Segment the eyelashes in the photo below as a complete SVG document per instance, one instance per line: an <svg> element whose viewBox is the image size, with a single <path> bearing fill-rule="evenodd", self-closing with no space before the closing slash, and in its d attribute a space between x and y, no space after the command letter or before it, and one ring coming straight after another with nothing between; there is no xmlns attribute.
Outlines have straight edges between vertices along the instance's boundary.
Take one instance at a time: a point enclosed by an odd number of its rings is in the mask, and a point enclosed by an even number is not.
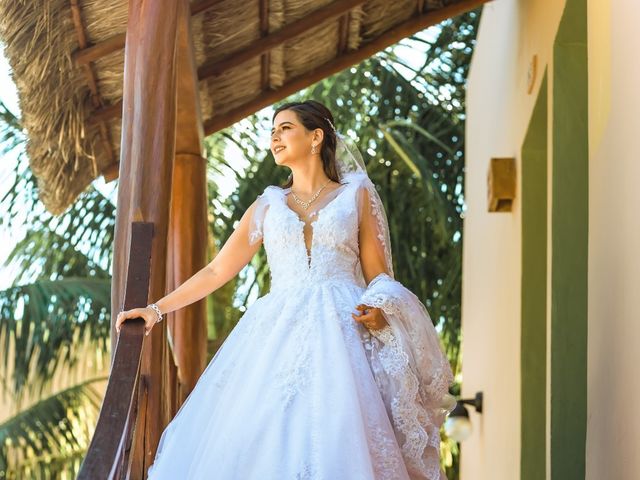
<svg viewBox="0 0 640 480"><path fill-rule="evenodd" d="M288 126L284 126L280 128L283 130L285 129L289 129L292 127ZM272 131L271 134L271 136L273 136L275 132L276 131Z"/></svg>

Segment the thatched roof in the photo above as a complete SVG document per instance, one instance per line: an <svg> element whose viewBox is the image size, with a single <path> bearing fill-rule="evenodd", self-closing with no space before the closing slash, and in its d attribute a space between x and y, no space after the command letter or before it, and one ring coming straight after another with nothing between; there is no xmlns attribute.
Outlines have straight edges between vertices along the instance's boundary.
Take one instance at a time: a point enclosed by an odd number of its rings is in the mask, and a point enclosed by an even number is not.
<svg viewBox="0 0 640 480"><path fill-rule="evenodd" d="M33 171L38 180L41 200L51 213L61 213L97 176L104 175L107 180L116 178L118 170L125 38L128 4L127 0L14 0L0 2L0 33L18 91L23 123L28 135L27 151ZM348 67L411 34L448 17L476 7L483 0L261 0L247 1L225 0L198 0L191 3L192 34L198 73L201 111L205 133L210 134L329 75Z"/></svg>

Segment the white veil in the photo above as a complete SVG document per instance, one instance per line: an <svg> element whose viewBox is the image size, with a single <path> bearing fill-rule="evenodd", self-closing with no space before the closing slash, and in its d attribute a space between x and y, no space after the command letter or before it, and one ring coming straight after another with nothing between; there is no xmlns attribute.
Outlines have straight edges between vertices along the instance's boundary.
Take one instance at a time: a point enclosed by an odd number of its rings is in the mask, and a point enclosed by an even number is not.
<svg viewBox="0 0 640 480"><path fill-rule="evenodd" d="M341 179L353 176L362 176L368 191L371 204L375 214L377 228L378 238L382 244L386 265L390 276L394 278L391 248L388 223L384 206L378 193L373 184L368 176L365 163L359 150L353 143L346 141L345 137L334 129L337 144L336 149L336 166Z"/></svg>
<svg viewBox="0 0 640 480"><path fill-rule="evenodd" d="M375 216L377 230L375 234L379 249L383 251L388 273L381 273L369 282L361 298L360 303L381 309L389 325L380 330L371 330L365 345L369 362L393 424L395 433L412 480L422 479L435 480L446 479L440 465L439 453L440 441L439 429L445 418L455 407L455 398L447 392L454 380L450 365L426 307L414 294L395 279L394 275L388 221L382 201L373 183L368 176L366 166L358 148L331 126L336 135L336 166L341 179L356 179L366 188L370 203L368 211Z"/></svg>

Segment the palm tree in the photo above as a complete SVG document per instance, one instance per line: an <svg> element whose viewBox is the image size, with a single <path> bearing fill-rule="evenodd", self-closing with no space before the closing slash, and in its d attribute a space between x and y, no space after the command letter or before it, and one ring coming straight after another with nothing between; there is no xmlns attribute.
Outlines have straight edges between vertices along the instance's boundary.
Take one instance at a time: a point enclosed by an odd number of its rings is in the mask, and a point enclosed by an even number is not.
<svg viewBox="0 0 640 480"><path fill-rule="evenodd" d="M0 442L3 446L0 462L0 472L8 478L72 478L78 470L86 451L86 446L90 442L102 398L102 392L95 389L94 384L105 381L107 377L98 377L77 384L51 395L23 410L1 425L0 432Z"/></svg>
<svg viewBox="0 0 640 480"><path fill-rule="evenodd" d="M11 185L0 200L0 207L8 214L0 220L4 228L15 227L17 222L27 227L24 238L16 243L6 262L18 270L14 285L0 292L0 338L3 344L1 373L3 414L0 425L0 471L9 478L47 478L54 475L73 475L90 439L87 428L95 424L105 377L95 374L104 370L109 357L110 249L113 235L114 209L110 201L92 187L62 216L55 218L45 213L37 199L36 182L27 165L23 147L25 139L19 119L0 102L0 136L3 158L16 158Z"/></svg>

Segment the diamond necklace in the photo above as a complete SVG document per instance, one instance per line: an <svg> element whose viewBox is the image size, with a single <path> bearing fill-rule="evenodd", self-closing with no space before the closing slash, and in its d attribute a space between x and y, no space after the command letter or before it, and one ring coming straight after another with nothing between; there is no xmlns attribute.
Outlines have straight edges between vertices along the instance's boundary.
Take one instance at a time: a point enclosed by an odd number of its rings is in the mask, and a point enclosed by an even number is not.
<svg viewBox="0 0 640 480"><path fill-rule="evenodd" d="M330 178L325 184L321 186L319 190L307 201L301 200L291 189L291 193L293 197L295 202L302 206L304 210L308 209L308 208L313 201L317 198L320 193L326 186L331 180Z"/></svg>

